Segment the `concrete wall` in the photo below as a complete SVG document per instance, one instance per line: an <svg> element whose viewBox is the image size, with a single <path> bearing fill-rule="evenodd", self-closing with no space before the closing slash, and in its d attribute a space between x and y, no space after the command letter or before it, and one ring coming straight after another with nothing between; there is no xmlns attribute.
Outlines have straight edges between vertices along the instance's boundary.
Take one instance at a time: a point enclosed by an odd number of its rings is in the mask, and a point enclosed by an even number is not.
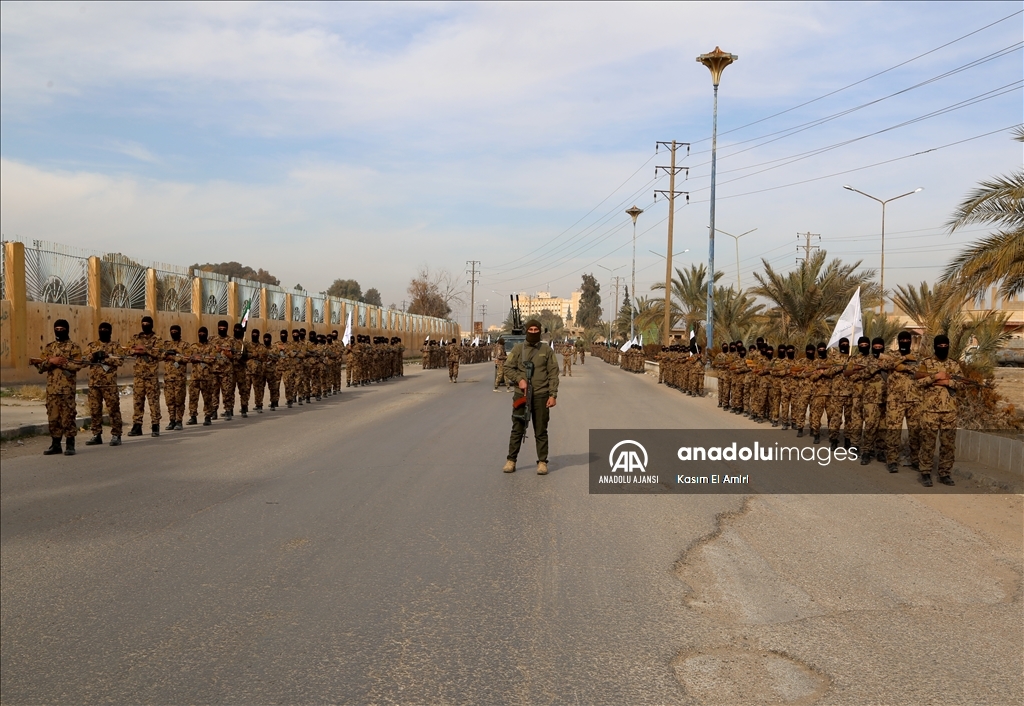
<svg viewBox="0 0 1024 706"><path fill-rule="evenodd" d="M141 331L141 317L153 316L156 335L169 340L169 327L174 324L181 325L183 340L196 341L199 326L206 326L214 337L218 320L225 319L232 325L240 320L242 304L236 282L228 282L228 315L202 314L198 279L193 279L193 312L169 312L157 310L156 270L147 270L146 309L117 309L102 307L100 299L100 260L94 257L89 259L89 283L88 306L76 306L26 300L24 244L18 242L3 242L5 274L4 298L0 303L0 384L37 383L41 379L36 369L28 364L29 358L38 356L44 346L53 339L53 322L63 318L69 322L71 339L81 345L96 339L99 322L112 323L114 339L126 345L134 333ZM367 325L359 326L354 303L331 298L329 310L325 304L324 323L313 324L313 298L307 295L305 322L292 321L291 294L286 294L286 320L269 321L265 318L250 318L248 328L271 333L277 342L280 329L306 328L325 333L334 329L343 335L349 309L353 309L353 335L400 337L406 348L406 355L417 355L426 337L433 339L461 337L460 327L452 321L415 316L367 306ZM330 324L330 313L334 309L341 313L341 324ZM268 311L266 290L262 290L260 312ZM123 369L127 373L132 368L130 363ZM419 330L411 331L415 321Z"/></svg>

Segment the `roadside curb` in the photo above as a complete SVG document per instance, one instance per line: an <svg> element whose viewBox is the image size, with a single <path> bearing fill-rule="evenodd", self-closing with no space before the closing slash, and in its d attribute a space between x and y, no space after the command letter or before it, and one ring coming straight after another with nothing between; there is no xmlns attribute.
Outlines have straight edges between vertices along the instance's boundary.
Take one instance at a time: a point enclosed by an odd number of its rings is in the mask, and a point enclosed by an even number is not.
<svg viewBox="0 0 1024 706"><path fill-rule="evenodd" d="M21 437L28 437L49 434L49 427L48 423L42 423L40 424L32 424L0 429L0 440L6 441L15 439ZM76 426L80 429L84 429L91 424L91 417L76 417ZM110 420L108 415L104 415L103 419L103 423L109 426Z"/></svg>

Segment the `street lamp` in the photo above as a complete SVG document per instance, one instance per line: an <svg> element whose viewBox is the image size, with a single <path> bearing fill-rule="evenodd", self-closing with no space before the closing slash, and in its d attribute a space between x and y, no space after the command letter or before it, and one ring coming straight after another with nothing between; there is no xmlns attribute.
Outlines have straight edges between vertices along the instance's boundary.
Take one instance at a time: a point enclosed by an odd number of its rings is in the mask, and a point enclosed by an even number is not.
<svg viewBox="0 0 1024 706"><path fill-rule="evenodd" d="M739 261L739 253L738 242L740 238L757 230L757 227L737 236L719 229L716 231L734 238L736 245L736 255L737 277L737 293L742 292L741 283Z"/></svg>
<svg viewBox="0 0 1024 706"><path fill-rule="evenodd" d="M714 93L712 151L710 201L709 259L708 272L706 338L705 351L713 349L713 328L714 306L713 298L715 273L714 264L715 208L716 181L717 141L717 113L718 89L722 73L727 66L738 60L738 56L722 51L717 45L715 51L697 56L696 61L703 64L711 71Z"/></svg>
<svg viewBox="0 0 1024 706"><path fill-rule="evenodd" d="M631 290L631 295L634 301L636 299L635 282L635 265L636 255L635 251L636 243L636 222L639 215L643 213L643 210L634 205L625 212L632 218L633 226L632 255ZM635 336L634 326L634 312L635 308L631 300L630 307L630 340Z"/></svg>
<svg viewBox="0 0 1024 706"><path fill-rule="evenodd" d="M611 291L611 283L613 272L625 266L626 265L621 265L615 268L609 268L605 266L598 264L599 267L608 271L609 273L609 295ZM609 313L609 325L608 342L611 342L612 320L611 312ZM617 301L613 303L613 307L617 307L618 305Z"/></svg>
<svg viewBox="0 0 1024 706"><path fill-rule="evenodd" d="M881 227L881 260L880 275L881 299L879 310L880 315L884 312L885 302L884 273L884 244L886 204L890 202L922 191L924 187L920 187L912 191L884 200L878 198L854 188L849 185L844 185L843 188L863 195L881 204L882 208Z"/></svg>

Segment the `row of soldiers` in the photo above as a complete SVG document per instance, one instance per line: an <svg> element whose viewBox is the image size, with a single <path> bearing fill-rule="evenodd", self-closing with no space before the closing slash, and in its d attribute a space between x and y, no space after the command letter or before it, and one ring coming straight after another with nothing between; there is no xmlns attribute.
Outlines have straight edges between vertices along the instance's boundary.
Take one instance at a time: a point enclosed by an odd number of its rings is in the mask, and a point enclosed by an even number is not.
<svg viewBox="0 0 1024 706"><path fill-rule="evenodd" d="M865 466L875 457L893 473L898 471L904 422L907 426L911 465L920 472L925 486L932 486L931 472L937 438L939 443L938 479L944 484L953 485L951 474L954 457L956 421L955 389L969 382L957 361L948 359L949 342L945 334L934 337L934 355L926 358L912 350L912 335L906 330L897 335L898 350L887 352L884 339L859 337L855 354L851 355L849 339L840 338L837 348L830 348L823 342L806 345L804 356L797 358L794 345L781 345L778 350L760 338L748 349L740 341L724 345L712 362L718 372L719 406L758 421L797 430L797 437L803 437L805 426L820 444L822 415L826 417L830 446L836 449L841 433L846 447L855 445Z"/></svg>
<svg viewBox="0 0 1024 706"><path fill-rule="evenodd" d="M88 401L93 435L86 445L102 445L102 421L104 405L111 419L111 446L120 446L123 429L117 371L129 358L133 358L133 425L127 436L141 436L145 408L148 403L153 437L159 436L161 420L159 366L164 364L163 391L170 421L166 431L197 424L200 398L203 403L204 425L210 425L223 407L224 420L232 420L237 390L242 418L248 416L250 399L256 412L263 413L264 394L269 392L269 409L278 409L283 382L287 408L340 393L343 364L347 357L347 386L367 384L403 374L401 339L353 337L347 347L339 343L337 330L325 335L301 329L280 331L280 340L274 343L272 335L253 330L249 341L244 340L245 327L237 323L228 337L228 321L218 321L217 336L211 339L206 327L199 328L197 342L182 341L181 326L170 326L170 341L155 336L152 317L144 316L140 332L133 335L127 347L112 339L113 327L109 322L100 323L97 339L83 347L70 340L68 321L61 319L54 323L55 340L44 347L41 357L29 361L47 376L46 406L52 445L43 453L75 455L77 371L89 369Z"/></svg>
<svg viewBox="0 0 1024 706"><path fill-rule="evenodd" d="M705 367L704 356L699 353L696 345L686 346L679 344L663 347L656 358L659 364L659 384L664 384L691 396L704 397Z"/></svg>
<svg viewBox="0 0 1024 706"><path fill-rule="evenodd" d="M491 346L468 344L453 337L449 342L425 341L421 349L423 369L434 369L447 365L450 381L456 384L460 365L485 362L491 359L493 352Z"/></svg>

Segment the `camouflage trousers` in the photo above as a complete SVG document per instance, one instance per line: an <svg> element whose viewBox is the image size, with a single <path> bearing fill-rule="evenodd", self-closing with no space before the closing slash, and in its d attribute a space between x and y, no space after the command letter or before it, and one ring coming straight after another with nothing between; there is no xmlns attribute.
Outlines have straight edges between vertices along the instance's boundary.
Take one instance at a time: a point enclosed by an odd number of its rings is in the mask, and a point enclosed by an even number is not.
<svg viewBox="0 0 1024 706"><path fill-rule="evenodd" d="M885 418L887 463L898 463L902 444L902 430L904 419L906 419L908 430L908 438L910 449L910 460L918 460L920 448L920 424L918 415L915 410L916 404L907 400L890 397L886 403Z"/></svg>
<svg viewBox="0 0 1024 706"><path fill-rule="evenodd" d="M265 381L269 389L269 400L271 404L276 406L280 399L280 393L282 377L277 365L276 367L266 369Z"/></svg>
<svg viewBox="0 0 1024 706"><path fill-rule="evenodd" d="M744 407L744 392L746 385L746 374L738 374L733 376L730 388L731 392L729 407L735 410L742 410Z"/></svg>
<svg viewBox="0 0 1024 706"><path fill-rule="evenodd" d="M161 416L159 382L155 376L151 377L135 377L133 385L134 404L133 415L133 424L142 425L144 416L145 408L148 401L151 424L156 425L160 423Z"/></svg>
<svg viewBox="0 0 1024 706"><path fill-rule="evenodd" d="M773 422L779 421L781 399L782 395L782 389L781 380L773 379L769 382L768 395L768 418Z"/></svg>
<svg viewBox="0 0 1024 706"><path fill-rule="evenodd" d="M263 405L264 388L266 384L265 364L250 360L246 365L244 385L241 388L241 405L248 408L251 392L254 398L255 408L261 409Z"/></svg>
<svg viewBox="0 0 1024 706"><path fill-rule="evenodd" d="M185 375L179 372L165 374L164 383L164 397L167 408L170 421L175 422L181 422L184 416L186 404L187 380Z"/></svg>
<svg viewBox="0 0 1024 706"><path fill-rule="evenodd" d="M787 381L783 381L779 387L779 416L783 425L790 425L793 420L793 409L795 400L792 385Z"/></svg>
<svg viewBox="0 0 1024 706"><path fill-rule="evenodd" d="M809 432L816 436L820 434L821 424L823 415L829 402L829 395L826 393L820 394L815 391L810 402L810 409Z"/></svg>
<svg viewBox="0 0 1024 706"><path fill-rule="evenodd" d="M217 404L217 395L219 392L220 397L219 404L223 406L225 413L229 412L233 414L236 382L234 368L215 372L215 378L214 399ZM214 411L217 411L219 405L215 405Z"/></svg>
<svg viewBox="0 0 1024 706"><path fill-rule="evenodd" d="M500 386L506 386L509 384L504 375L504 360L497 360L495 367L495 371L494 388L496 389Z"/></svg>
<svg viewBox="0 0 1024 706"><path fill-rule="evenodd" d="M834 394L829 397L827 408L829 436L830 441L838 441L843 421L846 421L846 434L848 439L853 439L855 432L859 437L859 430L853 431L851 427L851 421L853 414L853 398L849 395L838 395Z"/></svg>
<svg viewBox="0 0 1024 706"><path fill-rule="evenodd" d="M189 417L196 417L198 413L199 399L202 395L204 416L209 418L217 409L217 394L213 387L215 379L209 372L194 370L191 378L188 383L188 401Z"/></svg>
<svg viewBox="0 0 1024 706"><path fill-rule="evenodd" d="M729 407L731 387L731 377L728 373L720 372L718 378L718 407Z"/></svg>
<svg viewBox="0 0 1024 706"><path fill-rule="evenodd" d="M921 413L918 461L920 473L931 473L937 441L939 447L938 452L939 458L937 471L940 476L950 475L955 459L956 424L956 413L952 411L944 412L927 411Z"/></svg>
<svg viewBox="0 0 1024 706"><path fill-rule="evenodd" d="M286 401L290 403L296 401L298 394L298 372L295 366L289 366L284 370L283 377L284 388L285 388Z"/></svg>
<svg viewBox="0 0 1024 706"><path fill-rule="evenodd" d="M871 453L880 454L884 453L884 431L881 427L881 422L883 415L882 405L875 403L864 403L862 408L863 428L859 444L862 453Z"/></svg>
<svg viewBox="0 0 1024 706"><path fill-rule="evenodd" d="M111 432L113 436L121 436L123 431L123 422L120 407L120 398L117 384L90 387L88 393L88 401L91 420L91 430L94 435L98 435L102 433L103 406L106 405L110 418Z"/></svg>
<svg viewBox="0 0 1024 706"><path fill-rule="evenodd" d="M791 412L791 423L799 430L803 430L807 422L808 410L811 399L811 391L804 386L802 386L793 392L793 400Z"/></svg>
<svg viewBox="0 0 1024 706"><path fill-rule="evenodd" d="M46 407L50 436L56 438L65 436L70 438L77 436L77 427L76 420L77 414L75 396L75 392L63 393L46 393Z"/></svg>
<svg viewBox="0 0 1024 706"><path fill-rule="evenodd" d="M240 405L248 406L249 391L247 369L245 364L238 366L233 366L231 372L231 382L232 392L230 398L230 407L225 400L225 408L233 412L236 389L240 400Z"/></svg>
<svg viewBox="0 0 1024 706"><path fill-rule="evenodd" d="M568 376L572 376L572 355L563 355L563 359L562 374Z"/></svg>
<svg viewBox="0 0 1024 706"><path fill-rule="evenodd" d="M457 379L459 371L459 361L452 361L448 363L449 378L453 380Z"/></svg>
<svg viewBox="0 0 1024 706"><path fill-rule="evenodd" d="M704 392L704 388L705 372L702 366L698 364L694 366L689 375L689 385L690 391L699 396L703 396Z"/></svg>

